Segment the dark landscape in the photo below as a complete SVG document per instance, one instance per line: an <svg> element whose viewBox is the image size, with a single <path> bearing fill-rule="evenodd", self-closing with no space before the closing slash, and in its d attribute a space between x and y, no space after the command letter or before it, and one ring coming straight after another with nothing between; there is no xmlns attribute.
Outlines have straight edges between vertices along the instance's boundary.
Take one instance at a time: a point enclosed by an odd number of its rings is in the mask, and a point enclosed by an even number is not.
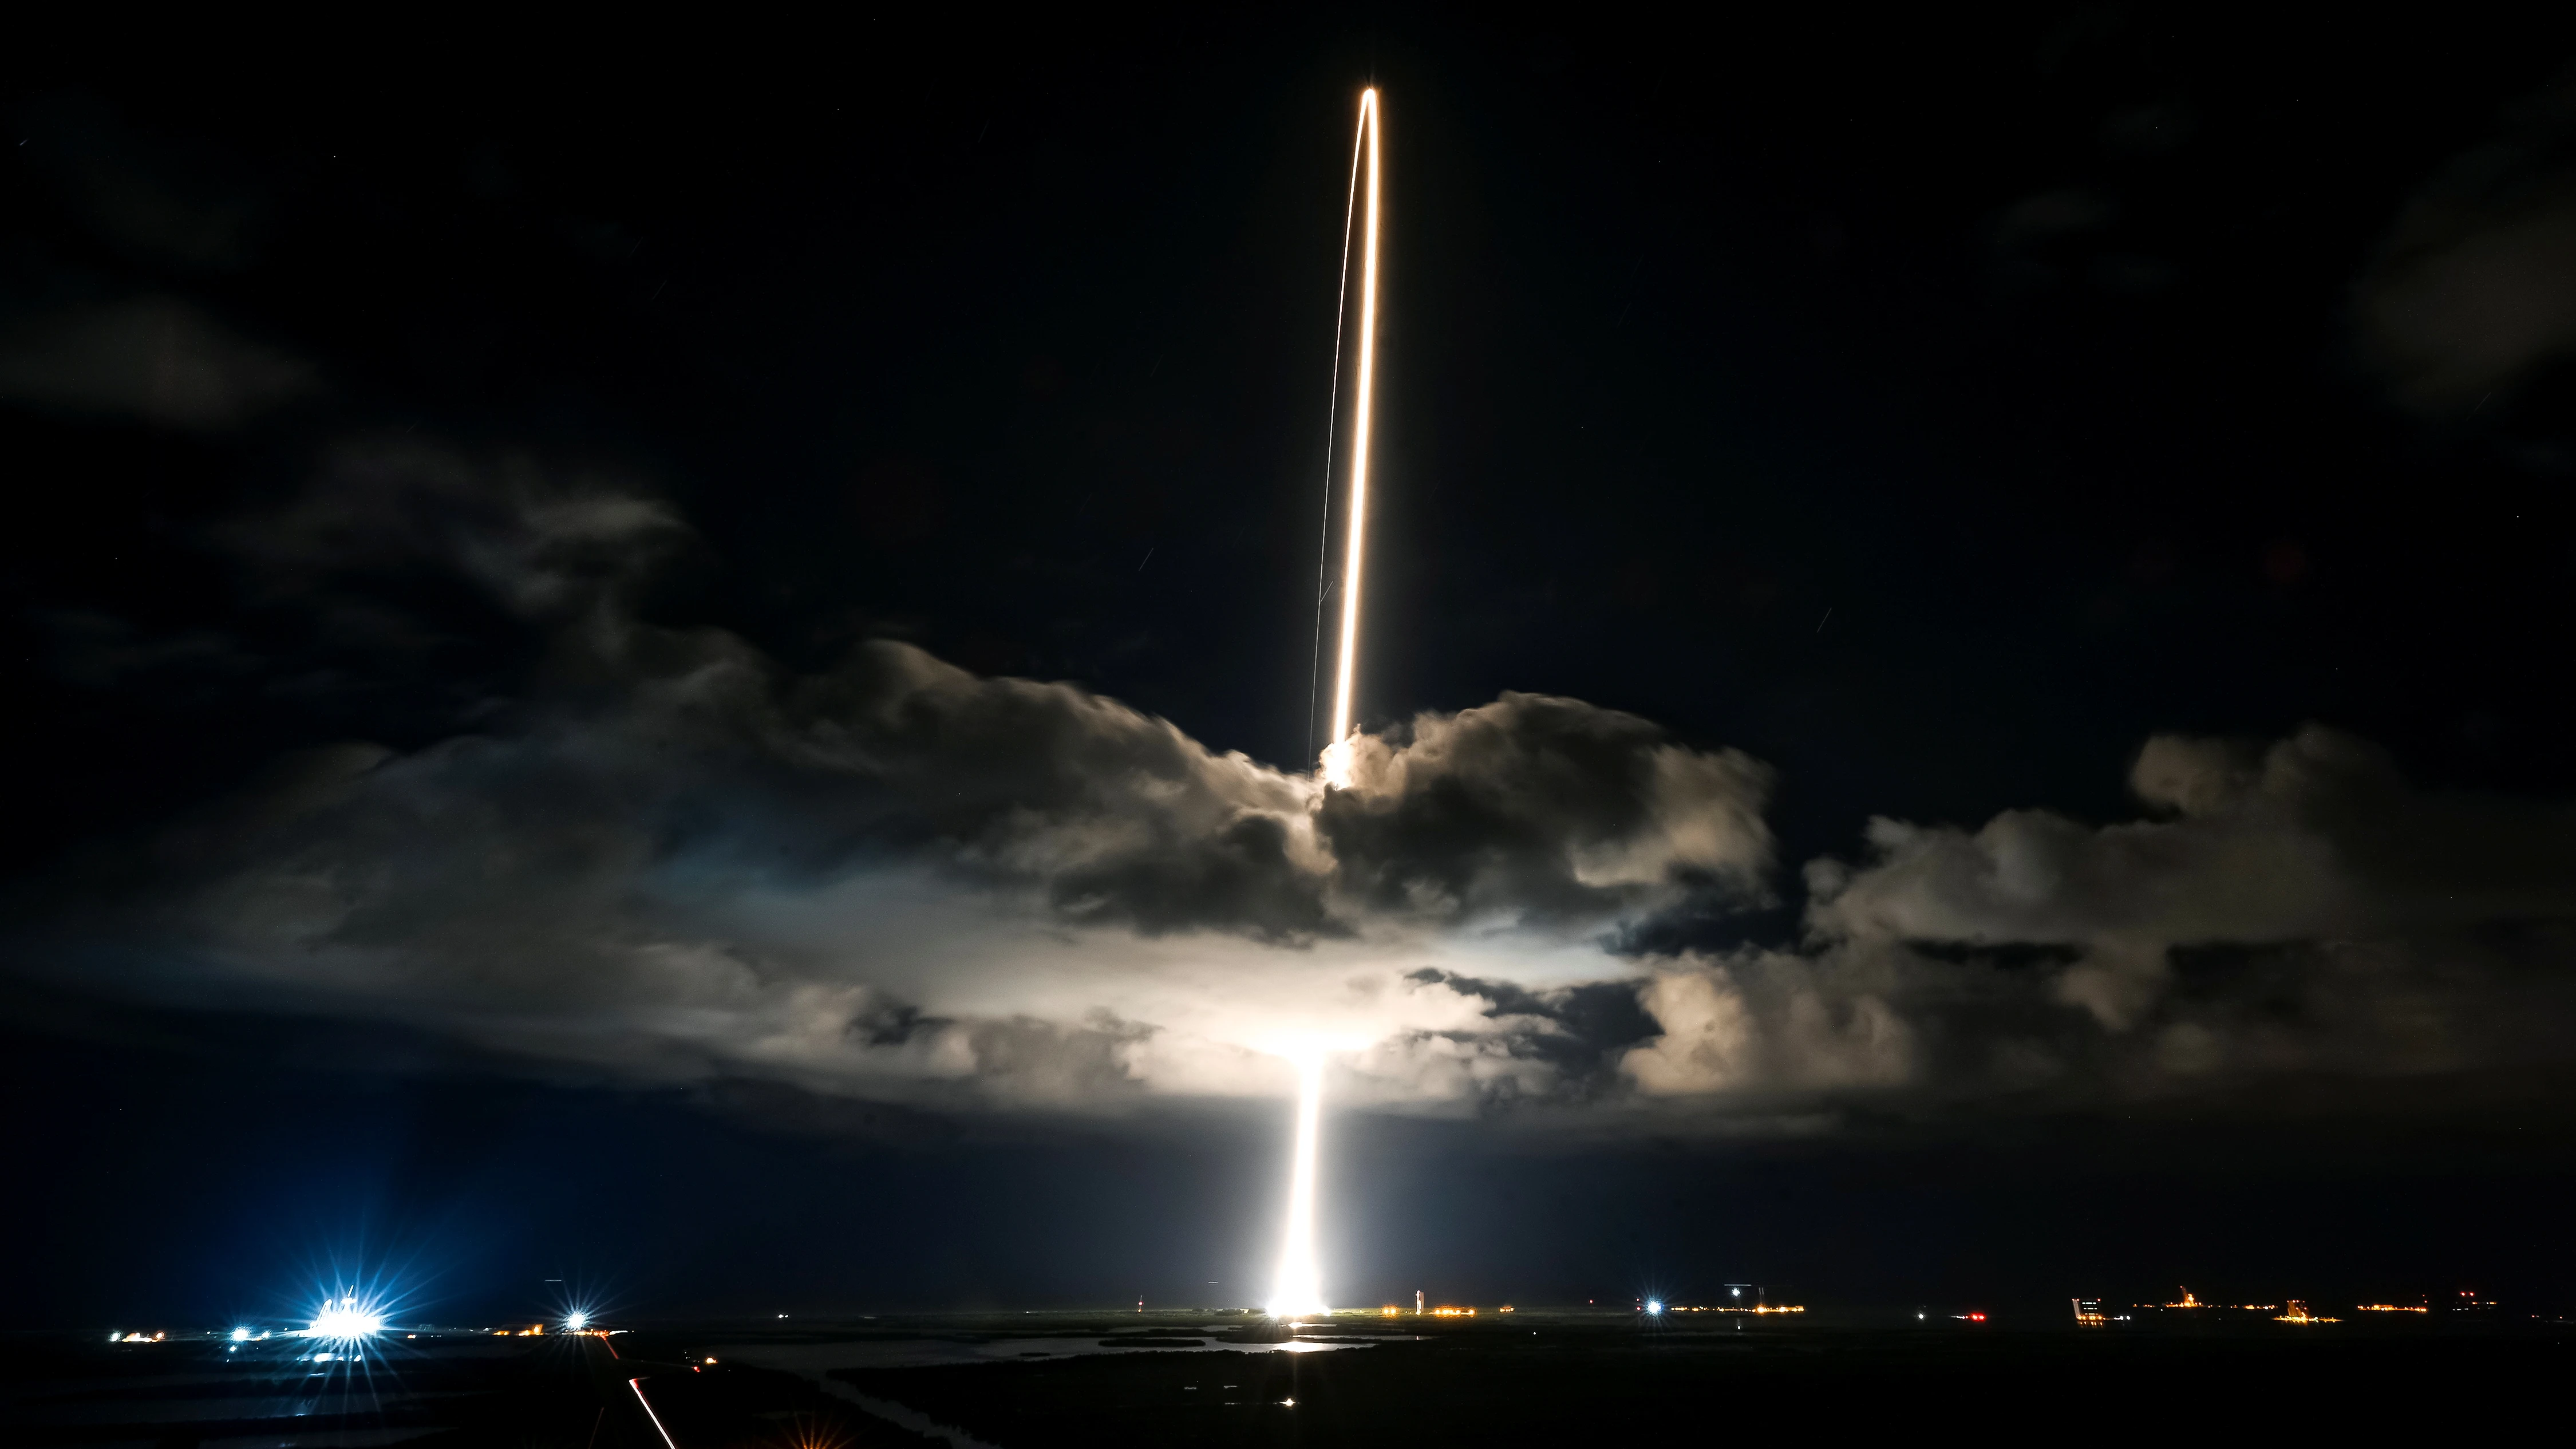
<svg viewBox="0 0 2576 1449"><path fill-rule="evenodd" d="M459 1332L396 1339L354 1384L274 1353L253 1361L214 1342L107 1348L22 1336L11 1348L5 1427L17 1444L244 1444L261 1432L315 1445L659 1445L627 1382L637 1380L664 1430L680 1445L1351 1445L1408 1442L1566 1443L1605 1434L1721 1440L1734 1435L2043 1438L2068 1429L2108 1439L2181 1434L2435 1432L2552 1413L2576 1324L2495 1317L2299 1326L2261 1320L2131 1323L2086 1331L1995 1314L1982 1324L1912 1319L1901 1310L1828 1315L1830 1321L1642 1327L1634 1312L1521 1310L1465 1324L1345 1316L1283 1332L1242 1312L883 1316L786 1332L753 1324L667 1325L597 1337L496 1338ZM990 1350L998 1343L1018 1361L826 1368L830 1362ZM1317 1353L1228 1347L1283 1339L1335 1345ZM1138 1351L1135 1339L1199 1344L1197 1351Z"/></svg>

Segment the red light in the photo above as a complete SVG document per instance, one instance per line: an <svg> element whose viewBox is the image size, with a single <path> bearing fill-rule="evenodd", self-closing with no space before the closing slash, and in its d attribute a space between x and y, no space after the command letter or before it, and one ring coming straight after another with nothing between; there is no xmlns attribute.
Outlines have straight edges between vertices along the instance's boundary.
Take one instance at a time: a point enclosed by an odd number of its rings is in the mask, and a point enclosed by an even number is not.
<svg viewBox="0 0 2576 1449"><path fill-rule="evenodd" d="M1980 1312L1974 1312L1969 1316L1971 1322L1984 1322L1986 1316Z"/></svg>

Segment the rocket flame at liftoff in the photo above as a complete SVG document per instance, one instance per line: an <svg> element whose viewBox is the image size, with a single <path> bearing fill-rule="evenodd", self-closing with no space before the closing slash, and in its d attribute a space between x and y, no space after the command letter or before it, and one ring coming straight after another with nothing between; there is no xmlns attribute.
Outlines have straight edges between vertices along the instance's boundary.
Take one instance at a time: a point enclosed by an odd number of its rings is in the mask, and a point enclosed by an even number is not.
<svg viewBox="0 0 2576 1449"><path fill-rule="evenodd" d="M1276 1286L1265 1311L1279 1317L1326 1312L1314 1242L1314 1227L1323 1063L1321 1048L1309 1048L1294 1055L1299 1087L1287 1220Z"/></svg>
<svg viewBox="0 0 2576 1449"><path fill-rule="evenodd" d="M1380 197L1380 115L1378 93L1373 87L1362 92L1353 163L1354 203L1364 158L1366 183L1362 224L1359 332L1338 666L1331 727L1321 764L1326 783L1339 789L1349 787L1355 667L1361 599L1373 405ZM1284 1051L1298 1071L1298 1100L1286 1218L1277 1279L1266 1311L1279 1318L1327 1312L1314 1242L1320 1129L1326 1042L1308 1039ZM1347 287L1351 217L1345 213L1344 279ZM1335 365L1336 394L1340 361L1337 341Z"/></svg>
<svg viewBox="0 0 2576 1449"><path fill-rule="evenodd" d="M1376 329L1380 198L1380 137L1382 128L1377 93L1372 87L1361 95L1358 142L1364 148L1366 185L1362 234L1362 277L1355 398L1354 406L1337 676L1331 724L1322 762L1326 782L1337 787L1348 787L1356 658L1361 602L1373 408L1374 342ZM1355 150L1354 169L1358 171L1362 158Z"/></svg>

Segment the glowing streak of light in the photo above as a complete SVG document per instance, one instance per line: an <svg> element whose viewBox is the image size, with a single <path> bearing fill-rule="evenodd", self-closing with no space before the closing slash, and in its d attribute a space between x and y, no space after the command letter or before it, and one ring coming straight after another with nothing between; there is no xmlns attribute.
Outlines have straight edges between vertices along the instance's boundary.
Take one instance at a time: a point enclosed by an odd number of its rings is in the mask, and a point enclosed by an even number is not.
<svg viewBox="0 0 2576 1449"><path fill-rule="evenodd" d="M652 1408L641 1387L641 1378L631 1378L627 1381L667 1449L676 1449L676 1445Z"/></svg>
<svg viewBox="0 0 2576 1449"><path fill-rule="evenodd" d="M1316 577L1316 608L1307 720L1310 747L1320 678L1320 661L1329 584L1329 548L1334 508L1333 467L1340 426L1339 389L1348 313L1351 240L1358 213L1357 201L1366 134L1364 127L1355 129L1337 278L1334 343L1328 384L1321 516Z"/></svg>
<svg viewBox="0 0 2576 1449"><path fill-rule="evenodd" d="M1372 88L1362 92L1359 124L1366 139L1366 179L1357 375L1350 473L1347 536L1336 692L1326 758L1328 780L1337 785L1348 785L1346 738L1351 730L1358 630L1361 606L1373 407L1374 353L1378 291L1378 262L1380 223L1380 140L1382 128L1377 92Z"/></svg>
<svg viewBox="0 0 2576 1449"><path fill-rule="evenodd" d="M1328 1312L1321 1293L1314 1228L1323 1067L1322 1051L1309 1049L1298 1053L1295 1059L1299 1075L1299 1095L1286 1228L1275 1291L1265 1310L1277 1318Z"/></svg>

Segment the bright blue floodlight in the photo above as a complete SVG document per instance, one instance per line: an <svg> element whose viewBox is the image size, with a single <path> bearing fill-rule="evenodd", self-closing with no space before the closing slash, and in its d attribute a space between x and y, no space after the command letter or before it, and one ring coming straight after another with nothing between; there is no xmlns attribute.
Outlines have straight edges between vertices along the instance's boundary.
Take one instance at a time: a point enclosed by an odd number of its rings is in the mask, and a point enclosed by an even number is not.
<svg viewBox="0 0 2576 1449"><path fill-rule="evenodd" d="M382 1331L386 1320L373 1302L363 1302L353 1294L338 1298L326 1300L303 1336L339 1343L354 1343Z"/></svg>

